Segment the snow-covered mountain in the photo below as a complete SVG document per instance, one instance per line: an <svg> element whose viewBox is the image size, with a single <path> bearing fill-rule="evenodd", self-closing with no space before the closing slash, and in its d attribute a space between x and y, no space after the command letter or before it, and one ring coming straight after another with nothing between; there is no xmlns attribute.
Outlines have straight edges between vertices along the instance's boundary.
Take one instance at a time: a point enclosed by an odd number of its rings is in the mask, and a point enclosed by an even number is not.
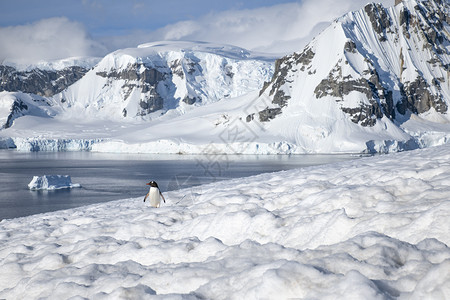
<svg viewBox="0 0 450 300"><path fill-rule="evenodd" d="M52 111L52 107L58 106L50 97L62 91L83 77L100 59L93 57L80 57L53 61L41 62L34 65L22 65L13 63L7 61L0 65L0 128L8 128L12 126L15 119L26 115L39 116L44 116L55 115L57 111Z"/></svg>
<svg viewBox="0 0 450 300"><path fill-rule="evenodd" d="M379 4L369 4L359 11L351 12L336 20L301 51L277 60L274 78L261 89L260 100L269 104L262 110L253 112L248 119L266 123L267 130L281 133L290 142L309 151L318 152L352 151L356 149L379 150L394 144L397 149L416 147L416 143L406 131L412 114L439 123L448 123L450 119L448 113L450 103L450 19L448 2L439 0L407 0L387 9Z"/></svg>
<svg viewBox="0 0 450 300"><path fill-rule="evenodd" d="M133 48L119 50L108 55L78 81L48 100L50 117L43 121L36 116L28 116L15 119L14 125L0 131L0 138L12 138L18 148L52 150L59 140L77 139L95 151L171 153L328 153L351 152L386 152L412 149L443 144L450 141L450 19L448 2L441 0L406 0L388 8L375 4L369 4L357 11L349 13L336 20L302 50L277 60L236 47L203 43L173 42L150 43Z"/></svg>
<svg viewBox="0 0 450 300"><path fill-rule="evenodd" d="M21 65L6 61L0 65L0 91L16 92L18 91L43 96L50 97L60 92L80 79L91 68L98 63L99 58L91 57L78 57L59 60L43 62L32 65Z"/></svg>
<svg viewBox="0 0 450 300"><path fill-rule="evenodd" d="M52 101L47 98L33 94L29 94L20 92L4 92L0 92L0 129L8 128L12 126L14 120L25 115L48 118L55 115L55 111L52 110L53 105Z"/></svg>
<svg viewBox="0 0 450 300"><path fill-rule="evenodd" d="M80 80L55 97L57 101L61 102L67 114L87 114L93 117L99 117L113 119L133 118L147 116L154 117L174 110L182 113L190 107L195 107L212 103L224 98L233 98L262 87L263 82L269 80L273 73L273 57L259 57L241 48L203 43L177 42L162 42L141 45L136 48L132 48L115 51L104 58Z"/></svg>

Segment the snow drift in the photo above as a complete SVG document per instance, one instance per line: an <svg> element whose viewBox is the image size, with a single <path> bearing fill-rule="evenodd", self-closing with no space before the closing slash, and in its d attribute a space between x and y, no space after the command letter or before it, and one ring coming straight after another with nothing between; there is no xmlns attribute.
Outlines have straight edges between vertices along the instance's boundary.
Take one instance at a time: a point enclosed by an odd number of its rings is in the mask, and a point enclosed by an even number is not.
<svg viewBox="0 0 450 300"><path fill-rule="evenodd" d="M141 198L116 201L0 222L0 298L13 299L46 298L54 299L67 298L149 298L153 295L166 298L211 299L259 299L264 298L337 299L448 299L450 295L450 226L450 146L439 147L360 159L346 162L237 179L165 193L167 204L157 209L146 208Z"/></svg>

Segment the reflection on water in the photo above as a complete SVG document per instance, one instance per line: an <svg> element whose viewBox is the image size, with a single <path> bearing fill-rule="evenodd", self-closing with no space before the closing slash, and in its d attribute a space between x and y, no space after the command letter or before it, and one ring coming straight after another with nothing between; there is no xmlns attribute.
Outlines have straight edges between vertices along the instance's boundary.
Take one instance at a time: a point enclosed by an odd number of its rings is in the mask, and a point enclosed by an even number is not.
<svg viewBox="0 0 450 300"><path fill-rule="evenodd" d="M144 184L150 180L156 180L163 191L190 187L225 179L241 177L314 165L324 164L357 158L359 156L347 155L257 155L166 155L144 154L109 154L85 152L41 152L25 153L9 150L0 150L0 219L11 218L76 207L84 205L134 197L144 196L147 192L148 187ZM51 191L29 191L27 185L35 175L70 175L73 183L80 183L82 188L66 189Z"/></svg>

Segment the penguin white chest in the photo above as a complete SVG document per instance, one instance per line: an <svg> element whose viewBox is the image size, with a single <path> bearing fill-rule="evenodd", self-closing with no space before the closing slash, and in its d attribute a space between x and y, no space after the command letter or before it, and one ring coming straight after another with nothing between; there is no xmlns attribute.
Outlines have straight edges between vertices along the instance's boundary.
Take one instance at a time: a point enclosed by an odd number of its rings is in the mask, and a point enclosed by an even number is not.
<svg viewBox="0 0 450 300"><path fill-rule="evenodd" d="M155 207L159 207L161 202L160 193L159 189L155 187L150 187L149 194L149 202L151 206Z"/></svg>

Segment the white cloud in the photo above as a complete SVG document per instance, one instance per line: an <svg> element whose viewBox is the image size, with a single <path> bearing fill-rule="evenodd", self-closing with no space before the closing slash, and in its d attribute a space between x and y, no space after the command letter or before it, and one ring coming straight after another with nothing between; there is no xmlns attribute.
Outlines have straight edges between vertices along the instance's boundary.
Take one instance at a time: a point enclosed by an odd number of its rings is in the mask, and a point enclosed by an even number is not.
<svg viewBox="0 0 450 300"><path fill-rule="evenodd" d="M100 56L119 48L134 47L142 43L163 40L194 40L235 45L248 49L283 54L301 50L312 38L322 30L334 19L350 11L362 8L369 0L348 0L336 2L335 0L305 0L282 4L254 9L232 10L210 13L199 18L174 23L153 31L137 30L121 36L105 36L95 40L91 38L82 24L70 20L64 17L44 19L27 25L0 28L0 63L5 60L23 64L30 64L42 60L48 60L59 59L76 56ZM386 6L393 5L394 0L377 0ZM97 5L96 0L83 0L90 5Z"/></svg>
<svg viewBox="0 0 450 300"><path fill-rule="evenodd" d="M265 51L277 53L298 51L333 20L349 11L360 9L366 4L368 0L353 0L336 2L335 0L307 0L296 2L254 9L240 10L233 10L209 14L195 20L180 22L172 24L145 36L153 40L159 39L176 40L197 40L231 44L249 49ZM393 5L394 0L385 0L380 2L387 6Z"/></svg>
<svg viewBox="0 0 450 300"><path fill-rule="evenodd" d="M107 51L101 44L91 39L82 25L71 21L66 18L56 18L44 19L34 23L25 25L0 28L0 61L9 61L22 64L32 64L44 60L51 60L79 56L91 56L102 55Z"/></svg>

